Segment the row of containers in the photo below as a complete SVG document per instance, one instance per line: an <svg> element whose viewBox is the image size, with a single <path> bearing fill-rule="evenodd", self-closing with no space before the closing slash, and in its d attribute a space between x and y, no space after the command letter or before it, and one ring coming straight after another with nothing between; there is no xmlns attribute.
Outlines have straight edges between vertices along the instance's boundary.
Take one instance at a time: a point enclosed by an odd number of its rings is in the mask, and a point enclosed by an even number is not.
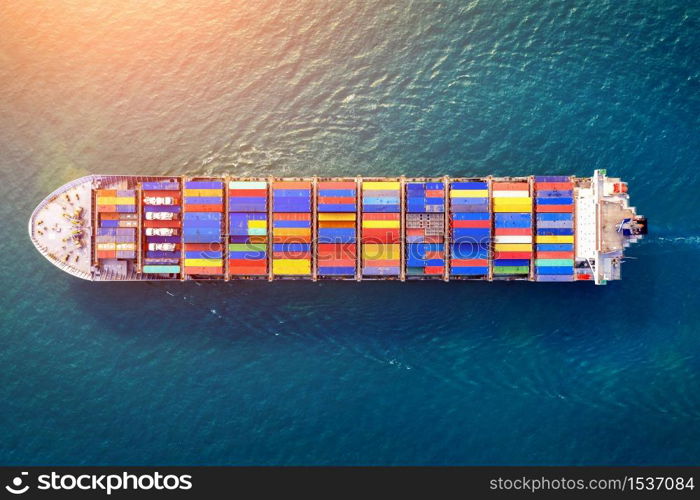
<svg viewBox="0 0 700 500"><path fill-rule="evenodd" d="M443 277L445 270L445 182L407 182L405 195L406 204L405 253L406 273L408 280L418 276L428 276Z"/></svg>
<svg viewBox="0 0 700 500"><path fill-rule="evenodd" d="M176 179L162 181L149 181L141 183L142 199L142 242L143 248L142 273L149 275L160 274L175 277L181 273L182 265L182 202L181 182Z"/></svg>
<svg viewBox="0 0 700 500"><path fill-rule="evenodd" d="M569 281L588 278L584 272L574 275L574 213L573 184L569 177L537 176L532 186L535 197L534 211L529 179L487 182L482 179L452 180L448 184L436 179L405 181L402 201L400 180L319 180L316 184L316 207L313 211L313 186L310 180L271 181L263 180L238 180L225 183L219 179L167 180L142 183L143 253L143 272L148 274L222 277L227 271L232 276L267 278L271 273L277 276L310 276L315 268L318 276L352 279L359 272L366 278L400 276L403 250L407 278L450 276L457 279L526 278L533 274L538 281ZM137 215L135 190L97 190L97 259L135 258ZM405 214L405 245L402 249L402 210ZM361 186L361 211L358 211L358 186ZM445 245L446 227L450 237L449 250ZM446 273L447 251L450 266Z"/></svg>
<svg viewBox="0 0 700 500"><path fill-rule="evenodd" d="M183 230L182 243L184 247L184 270L187 275L219 277L225 275L225 269L223 252L225 203L224 196L224 184L223 180L203 179L185 180L183 192Z"/></svg>
<svg viewBox="0 0 700 500"><path fill-rule="evenodd" d="M138 225L138 215L136 209L136 190L97 189L95 193L96 213L95 256L96 260L101 261L117 259L132 260L136 258L136 232Z"/></svg>
<svg viewBox="0 0 700 500"><path fill-rule="evenodd" d="M395 277L401 274L401 183L397 180L374 181L367 180L362 182L361 259L361 272L364 277Z"/></svg>
<svg viewBox="0 0 700 500"><path fill-rule="evenodd" d="M561 282L574 281L574 208L573 183L569 177L559 176L536 176L535 181L537 230L536 241L535 277L536 281ZM592 274L582 273L582 279L592 279Z"/></svg>

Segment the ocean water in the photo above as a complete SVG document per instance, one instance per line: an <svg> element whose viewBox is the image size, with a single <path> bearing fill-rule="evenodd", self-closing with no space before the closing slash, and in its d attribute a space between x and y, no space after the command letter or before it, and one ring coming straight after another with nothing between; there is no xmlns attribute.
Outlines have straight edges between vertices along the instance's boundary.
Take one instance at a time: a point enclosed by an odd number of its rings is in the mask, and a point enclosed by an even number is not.
<svg viewBox="0 0 700 500"><path fill-rule="evenodd" d="M694 0L614 0L332 1L39 1L5 0L0 7L0 394L0 464L697 464L700 460L700 220L697 215L700 180L700 4ZM651 236L630 250L621 281L604 286L513 283L368 283L90 284L63 274L32 249L25 227L32 209L46 194L68 180L87 173L279 175L464 175L591 174L596 167L629 181L633 202L650 220Z"/></svg>

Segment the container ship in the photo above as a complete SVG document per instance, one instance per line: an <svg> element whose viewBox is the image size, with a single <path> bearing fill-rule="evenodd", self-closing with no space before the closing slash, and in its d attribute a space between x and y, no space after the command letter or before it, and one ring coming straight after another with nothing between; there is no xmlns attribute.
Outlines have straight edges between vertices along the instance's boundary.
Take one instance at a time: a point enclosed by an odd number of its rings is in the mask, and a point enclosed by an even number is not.
<svg viewBox="0 0 700 500"><path fill-rule="evenodd" d="M78 179L57 189L39 204L29 220L29 234L38 251L59 268L76 277L93 281L279 280L396 280L586 282L600 284L620 279L624 249L647 233L647 220L630 207L627 184L597 169L591 177L559 176L441 178L236 178L232 177L93 175Z"/></svg>

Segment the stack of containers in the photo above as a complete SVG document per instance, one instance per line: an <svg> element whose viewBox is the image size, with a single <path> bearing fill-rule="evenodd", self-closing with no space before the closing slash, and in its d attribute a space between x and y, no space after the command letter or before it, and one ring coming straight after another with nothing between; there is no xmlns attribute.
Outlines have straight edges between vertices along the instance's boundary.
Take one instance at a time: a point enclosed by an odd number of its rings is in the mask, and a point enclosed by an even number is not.
<svg viewBox="0 0 700 500"><path fill-rule="evenodd" d="M96 258L101 259L127 259L132 260L136 258L136 228L137 222L134 217L136 210L136 198L134 190L106 190L102 189L96 191L96 209L98 213L98 226L96 234Z"/></svg>
<svg viewBox="0 0 700 500"><path fill-rule="evenodd" d="M529 193L529 184L526 180L518 182L492 182L493 209L495 217L496 232L494 236L494 255L493 270L494 276L525 276L529 275L532 252L532 199Z"/></svg>
<svg viewBox="0 0 700 500"><path fill-rule="evenodd" d="M233 275L244 276L263 276L268 274L267 260L268 254L268 217L267 210L268 186L266 181L231 181L228 186L229 206L229 229L230 239L228 247L229 273Z"/></svg>
<svg viewBox="0 0 700 500"><path fill-rule="evenodd" d="M450 275L455 276L462 276L476 278L482 278L488 275L489 246L491 239L491 220L489 208L488 185L486 181L469 181L467 182L452 182L450 188L451 236L451 264Z"/></svg>
<svg viewBox="0 0 700 500"><path fill-rule="evenodd" d="M311 183L307 181L277 181L272 184L273 192L273 274L278 275L311 275Z"/></svg>
<svg viewBox="0 0 700 500"><path fill-rule="evenodd" d="M406 186L406 271L409 276L432 275L443 275L445 267L444 240L444 184L440 182L408 182Z"/></svg>
<svg viewBox="0 0 700 500"><path fill-rule="evenodd" d="M185 214L183 222L183 238L185 254L185 273L192 275L224 275L223 254L221 246L222 240L222 225L224 208L223 195L223 181L186 181L184 192L184 206Z"/></svg>
<svg viewBox="0 0 700 500"><path fill-rule="evenodd" d="M535 176L537 229L535 272L537 281L561 282L574 281L574 263L573 184L568 176ZM588 275L580 279L589 279Z"/></svg>
<svg viewBox="0 0 700 500"><path fill-rule="evenodd" d="M317 205L318 228L317 257L318 272L322 275L339 276L353 276L355 272L357 250L356 229L356 215L357 207L356 200L357 190L355 181L322 181L317 183L318 194Z"/></svg>
<svg viewBox="0 0 700 500"><path fill-rule="evenodd" d="M398 276L400 272L400 181L364 181L362 187L362 274L368 276Z"/></svg>
<svg viewBox="0 0 700 500"><path fill-rule="evenodd" d="M96 197L97 211L107 213L136 213L136 205L135 190L97 190Z"/></svg>
<svg viewBox="0 0 700 500"><path fill-rule="evenodd" d="M145 274L179 274L181 269L180 265L181 251L181 238L180 234L182 228L180 183L175 181L142 182L142 198L144 202L144 213L158 218L149 219L145 216L142 222L144 229L144 239L145 253L142 270ZM157 250L149 250L149 244L163 244L161 243L175 244L175 249L171 251ZM157 235L148 235L148 228L159 229L171 229L173 234L169 236ZM149 198L157 198L172 199L169 203L156 205L145 202Z"/></svg>

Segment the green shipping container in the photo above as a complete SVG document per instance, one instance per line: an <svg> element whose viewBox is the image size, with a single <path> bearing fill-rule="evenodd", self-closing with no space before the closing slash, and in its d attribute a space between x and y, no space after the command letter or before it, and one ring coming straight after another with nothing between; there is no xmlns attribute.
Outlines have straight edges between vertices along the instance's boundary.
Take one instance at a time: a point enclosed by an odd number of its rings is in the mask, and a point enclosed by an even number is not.
<svg viewBox="0 0 700 500"><path fill-rule="evenodd" d="M573 259L535 259L535 265L538 266L563 267L573 267L574 263Z"/></svg>
<svg viewBox="0 0 700 500"><path fill-rule="evenodd" d="M529 274L529 266L494 266L493 270L494 274Z"/></svg>
<svg viewBox="0 0 700 500"><path fill-rule="evenodd" d="M143 267L143 272L149 274L167 274L176 273L174 274L180 273L180 266L174 265L147 265Z"/></svg>
<svg viewBox="0 0 700 500"><path fill-rule="evenodd" d="M259 251L267 251L267 243L244 243L242 244L229 244L229 251L236 252Z"/></svg>

